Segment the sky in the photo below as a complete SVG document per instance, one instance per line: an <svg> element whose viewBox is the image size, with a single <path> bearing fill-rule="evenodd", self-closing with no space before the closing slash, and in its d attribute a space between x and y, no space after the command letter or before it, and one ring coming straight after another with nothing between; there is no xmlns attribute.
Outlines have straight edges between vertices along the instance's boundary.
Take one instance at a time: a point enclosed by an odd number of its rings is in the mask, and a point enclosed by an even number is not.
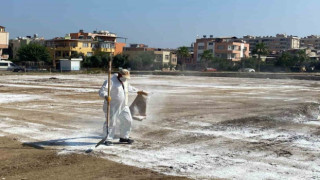
<svg viewBox="0 0 320 180"><path fill-rule="evenodd" d="M320 35L319 11L320 0L111 0L16 0L4 0L0 2L1 7L0 16L0 25L5 26L10 35L11 39L16 37L37 34L47 39L55 37L61 37L68 33L77 32L82 29L86 32L91 32L94 30L106 30L115 33L119 36L128 38L126 43L141 43L149 45L149 47L168 48L176 48L182 46L188 46L196 40L197 36L212 35L215 37L224 36L234 36L241 37L245 35L258 35L256 36L274 35L281 33L303 37L313 34Z"/></svg>

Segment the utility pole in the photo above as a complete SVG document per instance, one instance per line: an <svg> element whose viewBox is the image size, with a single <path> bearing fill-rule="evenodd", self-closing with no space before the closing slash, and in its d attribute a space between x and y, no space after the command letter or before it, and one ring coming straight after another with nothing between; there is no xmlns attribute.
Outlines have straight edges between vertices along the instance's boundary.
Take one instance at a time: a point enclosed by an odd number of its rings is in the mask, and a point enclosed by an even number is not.
<svg viewBox="0 0 320 180"><path fill-rule="evenodd" d="M52 46L53 44L53 48L50 49L53 49L53 60L52 61L53 69L56 69L56 65L55 58L56 58L55 51L56 53L55 49L56 51L56 46L54 42L54 40Z"/></svg>

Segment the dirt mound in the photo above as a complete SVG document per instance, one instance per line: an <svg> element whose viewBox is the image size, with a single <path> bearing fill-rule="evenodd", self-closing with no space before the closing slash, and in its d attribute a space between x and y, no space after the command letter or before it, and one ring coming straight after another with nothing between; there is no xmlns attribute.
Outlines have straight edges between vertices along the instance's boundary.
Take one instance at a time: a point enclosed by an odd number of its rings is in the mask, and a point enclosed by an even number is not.
<svg viewBox="0 0 320 180"><path fill-rule="evenodd" d="M233 119L216 124L215 126L221 128L226 127L224 128L231 127L245 127L266 128L274 128L283 125L290 125L303 122L316 120L319 114L319 105L317 104L303 104L294 109L289 109L277 114L268 116L260 116L262 117L257 116L235 119Z"/></svg>
<svg viewBox="0 0 320 180"><path fill-rule="evenodd" d="M283 117L280 119L285 120L292 120L296 122L300 122L317 119L318 116L320 112L320 105L316 103L313 103L309 104L302 104L296 108L287 110L282 113L277 116L279 117Z"/></svg>

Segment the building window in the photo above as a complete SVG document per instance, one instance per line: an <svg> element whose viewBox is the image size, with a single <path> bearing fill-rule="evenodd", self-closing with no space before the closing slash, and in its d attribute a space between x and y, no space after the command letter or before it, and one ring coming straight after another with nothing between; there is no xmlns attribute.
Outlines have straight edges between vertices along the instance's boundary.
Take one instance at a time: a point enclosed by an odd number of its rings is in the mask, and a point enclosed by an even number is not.
<svg viewBox="0 0 320 180"><path fill-rule="evenodd" d="M224 49L224 46L222 45L220 45L216 48L222 50Z"/></svg>
<svg viewBox="0 0 320 180"><path fill-rule="evenodd" d="M61 55L61 51L55 51L55 55L56 57L60 57Z"/></svg>
<svg viewBox="0 0 320 180"><path fill-rule="evenodd" d="M199 51L200 50L203 50L204 48L204 46L198 46Z"/></svg>
<svg viewBox="0 0 320 180"><path fill-rule="evenodd" d="M88 43L83 43L82 47L88 47Z"/></svg>
<svg viewBox="0 0 320 180"><path fill-rule="evenodd" d="M87 52L87 56L90 57L94 54L91 52Z"/></svg>
<svg viewBox="0 0 320 180"><path fill-rule="evenodd" d="M168 60L169 60L169 55L165 55L165 59Z"/></svg>
<svg viewBox="0 0 320 180"><path fill-rule="evenodd" d="M112 48L112 45L109 43L101 43L101 48Z"/></svg>
<svg viewBox="0 0 320 180"><path fill-rule="evenodd" d="M63 57L69 57L69 52L67 51L63 51Z"/></svg>
<svg viewBox="0 0 320 180"><path fill-rule="evenodd" d="M70 46L74 48L77 47L77 43L76 42L72 42L71 41Z"/></svg>
<svg viewBox="0 0 320 180"><path fill-rule="evenodd" d="M209 42L208 45L211 46L214 44L213 42Z"/></svg>
<svg viewBox="0 0 320 180"><path fill-rule="evenodd" d="M222 58L227 59L227 54L225 53L220 53L216 54L216 57L218 57Z"/></svg>

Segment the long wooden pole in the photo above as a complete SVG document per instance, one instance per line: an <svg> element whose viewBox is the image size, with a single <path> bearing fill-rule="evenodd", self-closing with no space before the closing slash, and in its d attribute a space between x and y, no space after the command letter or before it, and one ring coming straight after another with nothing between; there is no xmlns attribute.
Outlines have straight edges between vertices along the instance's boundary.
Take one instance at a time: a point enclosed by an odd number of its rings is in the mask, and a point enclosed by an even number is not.
<svg viewBox="0 0 320 180"><path fill-rule="evenodd" d="M109 133L109 128L110 112L110 107L111 97L110 93L111 89L111 79L112 63L112 54L110 54L109 66L108 75L108 92L107 107L107 115L106 120L107 124L106 122L107 130L107 137Z"/></svg>
<svg viewBox="0 0 320 180"><path fill-rule="evenodd" d="M99 141L95 147L97 147L101 144L105 142L105 141L108 137L109 132L109 128L110 112L110 107L111 97L110 93L111 89L111 78L112 66L112 62L113 58L111 53L110 56L108 71L108 93L107 104L107 108L106 125L107 133L105 137L100 141Z"/></svg>

